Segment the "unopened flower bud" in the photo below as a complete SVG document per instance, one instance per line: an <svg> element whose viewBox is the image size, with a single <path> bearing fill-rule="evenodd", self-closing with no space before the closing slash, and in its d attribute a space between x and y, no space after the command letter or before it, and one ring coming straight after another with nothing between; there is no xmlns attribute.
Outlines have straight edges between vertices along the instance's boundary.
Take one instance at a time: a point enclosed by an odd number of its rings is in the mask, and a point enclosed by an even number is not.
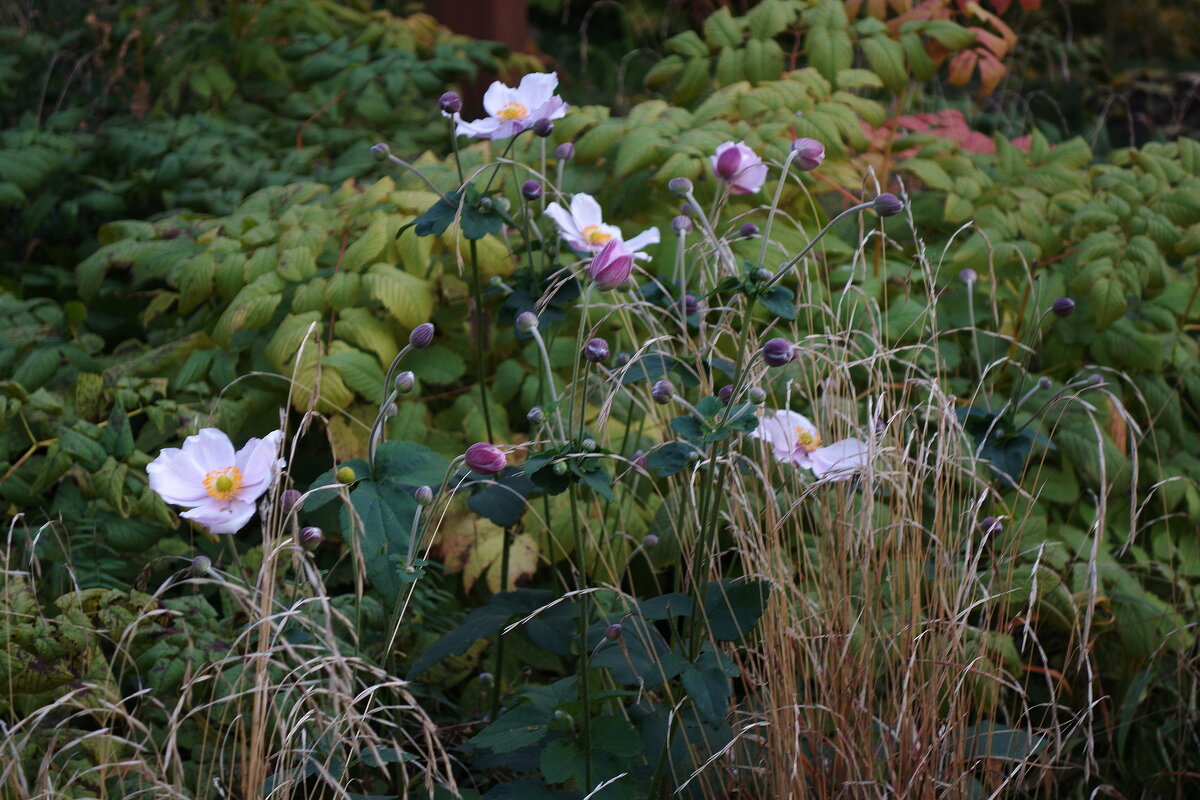
<svg viewBox="0 0 1200 800"><path fill-rule="evenodd" d="M608 342L601 338L593 338L586 343L583 349L583 355L586 360L593 363L602 363L608 360L610 354L610 350Z"/></svg>
<svg viewBox="0 0 1200 800"><path fill-rule="evenodd" d="M680 214L689 217L693 217L698 216L697 208L689 202L681 203L680 210Z"/></svg>
<svg viewBox="0 0 1200 800"><path fill-rule="evenodd" d="M993 535L1002 532L1003 528L1002 523L996 517L988 516L981 521L980 525L985 534Z"/></svg>
<svg viewBox="0 0 1200 800"><path fill-rule="evenodd" d="M900 213L904 207L903 202L894 194L885 192L877 196L874 201L874 210L882 217L892 216Z"/></svg>
<svg viewBox="0 0 1200 800"><path fill-rule="evenodd" d="M298 540L299 544L307 550L311 551L316 549L321 543L323 539L323 532L321 528L314 526L306 526L299 531Z"/></svg>
<svg viewBox="0 0 1200 800"><path fill-rule="evenodd" d="M792 149L797 154L794 162L798 168L804 171L811 171L820 166L825 156L825 149L822 143L812 138L799 138L792 142Z"/></svg>
<svg viewBox="0 0 1200 800"><path fill-rule="evenodd" d="M380 143L375 144L371 148L372 156L378 161L385 161L390 154L390 146L386 143Z"/></svg>
<svg viewBox="0 0 1200 800"><path fill-rule="evenodd" d="M623 351L618 353L615 362L617 367L623 367L628 364L631 359L631 354Z"/></svg>
<svg viewBox="0 0 1200 800"><path fill-rule="evenodd" d="M202 555L198 555L192 559L190 567L190 572L193 577L204 577L208 575L212 567L212 563L209 557Z"/></svg>
<svg viewBox="0 0 1200 800"><path fill-rule="evenodd" d="M489 672L482 672L478 677L480 683L484 685L490 685L493 683L494 679L493 673Z"/></svg>
<svg viewBox="0 0 1200 800"><path fill-rule="evenodd" d="M688 178L682 177L677 177L670 180L668 184L669 190L678 197L686 197L693 189L693 184Z"/></svg>
<svg viewBox="0 0 1200 800"><path fill-rule="evenodd" d="M1051 308L1052 313L1061 318L1069 317L1075 309L1075 301L1069 297L1060 297L1053 302Z"/></svg>
<svg viewBox="0 0 1200 800"><path fill-rule="evenodd" d="M1090 376L1089 381L1089 385L1097 387L1103 385L1105 382L1104 377L1100 374L1097 373Z"/></svg>
<svg viewBox="0 0 1200 800"><path fill-rule="evenodd" d="M432 488L426 485L424 485L417 488L414 494L414 501L420 506L427 506L433 502L434 496Z"/></svg>
<svg viewBox="0 0 1200 800"><path fill-rule="evenodd" d="M527 413L526 417L529 422L534 425L542 425L546 419L546 412L540 407L532 407Z"/></svg>
<svg viewBox="0 0 1200 800"><path fill-rule="evenodd" d="M975 270L971 268L965 268L960 271L958 276L961 281L969 286L976 282L978 278L978 276Z"/></svg>
<svg viewBox="0 0 1200 800"><path fill-rule="evenodd" d="M597 442L591 437L586 437L580 441L580 448L586 452L594 452L597 450L598 446Z"/></svg>
<svg viewBox="0 0 1200 800"><path fill-rule="evenodd" d="M643 546L647 548L653 548L659 544L659 537L654 534L647 534L643 539Z"/></svg>
<svg viewBox="0 0 1200 800"><path fill-rule="evenodd" d="M792 362L795 357L795 345L790 341L781 337L777 337L770 340L763 346L762 351L763 360L769 367L781 367Z"/></svg>
<svg viewBox="0 0 1200 800"><path fill-rule="evenodd" d="M748 391L747 396L751 403L758 405L765 403L767 396L767 392L760 387L751 387Z"/></svg>
<svg viewBox="0 0 1200 800"><path fill-rule="evenodd" d="M660 380L653 385L651 395L654 401L659 404L665 404L670 402L675 393L675 388L672 382L668 380Z"/></svg>
<svg viewBox="0 0 1200 800"><path fill-rule="evenodd" d="M335 477L338 482L344 484L349 484L354 483L357 478L354 469L348 466L345 466L338 469L335 474Z"/></svg>
<svg viewBox="0 0 1200 800"><path fill-rule="evenodd" d="M544 138L549 136L553 133L554 127L552 120L544 118L538 120L533 124L532 129L535 135Z"/></svg>
<svg viewBox="0 0 1200 800"><path fill-rule="evenodd" d="M439 107L442 112L446 114L455 114L462 110L462 99L456 92L448 91L439 98Z"/></svg>
<svg viewBox="0 0 1200 800"><path fill-rule="evenodd" d="M1049 377L1045 376L1041 376L1038 380L1038 388L1042 390L1049 389L1052 385L1052 381Z"/></svg>
<svg viewBox="0 0 1200 800"><path fill-rule="evenodd" d="M523 198L528 201L534 201L541 197L543 193L543 188L541 183L533 178L523 183L521 191Z"/></svg>
<svg viewBox="0 0 1200 800"><path fill-rule="evenodd" d="M751 238L759 234L759 229L757 225L751 222L746 222L741 227L739 233L742 238Z"/></svg>
<svg viewBox="0 0 1200 800"><path fill-rule="evenodd" d="M568 161L574 158L575 152L575 148L572 142L566 142L558 146L555 151L555 157L560 161Z"/></svg>
<svg viewBox="0 0 1200 800"><path fill-rule="evenodd" d="M607 627L604 632L604 638L610 641L616 641L621 638L622 626L618 623L614 623Z"/></svg>
<svg viewBox="0 0 1200 800"><path fill-rule="evenodd" d="M557 461L552 466L552 472L557 476L565 476L568 471L568 465L563 461Z"/></svg>
<svg viewBox="0 0 1200 800"><path fill-rule="evenodd" d="M765 268L758 268L753 274L754 279L759 282L765 282L771 279L774 275L771 271Z"/></svg>
<svg viewBox="0 0 1200 800"><path fill-rule="evenodd" d="M407 394L413 391L415 387L415 374L411 371L403 371L397 375L394 381L394 388L400 394Z"/></svg>
<svg viewBox="0 0 1200 800"><path fill-rule="evenodd" d="M701 309L701 303L694 295L688 294L681 299L680 304L685 315L690 316L699 313Z"/></svg>
<svg viewBox="0 0 1200 800"><path fill-rule="evenodd" d="M432 343L435 333L435 328L433 324L427 322L417 326L410 334L409 343L414 349L423 349L427 347Z"/></svg>
<svg viewBox="0 0 1200 800"><path fill-rule="evenodd" d="M734 388L732 384L728 384L723 386L718 390L717 395L718 399L723 403L727 405L731 400L733 396Z"/></svg>
<svg viewBox="0 0 1200 800"><path fill-rule="evenodd" d="M302 493L295 489L287 489L280 494L280 507L283 513L288 513L294 509L299 503L302 497Z"/></svg>
<svg viewBox="0 0 1200 800"><path fill-rule="evenodd" d="M529 311L525 311L518 315L515 322L516 329L521 332L530 332L538 328L539 321L537 315Z"/></svg>
<svg viewBox="0 0 1200 800"><path fill-rule="evenodd" d="M689 217L681 214L676 216L672 219L671 225L673 230L676 234L685 234L690 232L693 227L693 223Z"/></svg>
<svg viewBox="0 0 1200 800"><path fill-rule="evenodd" d="M485 475L499 473L507 466L506 454L493 444L480 442L470 446L467 450L464 458L466 466L476 473Z"/></svg>
<svg viewBox="0 0 1200 800"><path fill-rule="evenodd" d="M635 452L631 458L631 462L634 467L641 469L646 469L646 457L644 452L640 450Z"/></svg>

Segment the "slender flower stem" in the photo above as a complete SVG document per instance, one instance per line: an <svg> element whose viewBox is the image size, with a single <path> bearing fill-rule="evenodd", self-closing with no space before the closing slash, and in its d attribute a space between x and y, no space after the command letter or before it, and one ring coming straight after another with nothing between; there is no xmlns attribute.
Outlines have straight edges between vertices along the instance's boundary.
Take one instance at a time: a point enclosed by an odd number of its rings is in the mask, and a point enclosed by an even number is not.
<svg viewBox="0 0 1200 800"><path fill-rule="evenodd" d="M579 696L581 708L581 729L583 744L585 770L585 785L590 787L592 783L592 774L590 731L590 696L587 633L587 628L590 615L590 596L587 592L587 578L586 557L577 498L577 484L573 480L569 486L569 497L577 565L577 588L581 591L579 603L578 630L578 644L580 663L580 673Z"/></svg>
<svg viewBox="0 0 1200 800"><path fill-rule="evenodd" d="M716 251L720 259L726 266L731 274L736 274L736 269L731 251L717 236L707 216L696 199L692 191L688 190L685 196L688 202L698 216L702 227Z"/></svg>
<svg viewBox="0 0 1200 800"><path fill-rule="evenodd" d="M472 238L469 242L469 249L472 273L472 283L475 311L475 334L477 373L480 391L481 405L487 438L489 442L493 441L493 431L488 403L487 380L487 374L484 351L484 341L485 333L484 326L485 314L483 306L482 288L479 272L476 241Z"/></svg>
<svg viewBox="0 0 1200 800"><path fill-rule="evenodd" d="M837 223L853 213L873 207L873 201L866 201L858 204L841 212L825 225L801 252L782 266L767 280L763 284L764 288L772 285L782 278L788 271L807 255L832 228Z"/></svg>
<svg viewBox="0 0 1200 800"><path fill-rule="evenodd" d="M447 204L454 205L421 171L409 163L392 154L388 154L387 159L390 163L404 168L411 172L424 182L427 187L441 198Z"/></svg>
<svg viewBox="0 0 1200 800"><path fill-rule="evenodd" d="M796 150L789 150L782 169L771 206L769 207L767 219L762 234L762 240L757 265L760 269L764 265L770 235L781 197L792 163L798 154Z"/></svg>

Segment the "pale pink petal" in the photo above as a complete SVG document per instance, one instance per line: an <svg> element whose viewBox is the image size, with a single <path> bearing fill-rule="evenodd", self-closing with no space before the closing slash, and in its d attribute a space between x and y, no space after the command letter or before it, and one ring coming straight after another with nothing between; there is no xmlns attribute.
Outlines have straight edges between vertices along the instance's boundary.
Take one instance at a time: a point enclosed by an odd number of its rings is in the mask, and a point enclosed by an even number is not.
<svg viewBox="0 0 1200 800"><path fill-rule="evenodd" d="M865 443L855 439L844 439L825 447L818 448L811 453L812 464L811 468L817 477L837 481L847 480L857 471L866 467L869 461L868 447Z"/></svg>
<svg viewBox="0 0 1200 800"><path fill-rule="evenodd" d="M279 446L283 435L281 431L274 431L262 439L252 438L237 454L237 465L242 474L243 484L237 496L239 501L252 502L262 495L270 486L279 471L286 463L278 457Z"/></svg>
<svg viewBox="0 0 1200 800"><path fill-rule="evenodd" d="M185 439L182 449L206 473L214 470L227 468L235 464L235 455L232 443L226 433L214 428L206 428Z"/></svg>
<svg viewBox="0 0 1200 800"><path fill-rule="evenodd" d="M536 108L530 108L531 112L530 117L535 121L542 119L547 119L552 120L561 118L567 113L568 105L561 97L553 97Z"/></svg>
<svg viewBox="0 0 1200 800"><path fill-rule="evenodd" d="M583 235L572 214L555 202L551 202L546 207L545 214L551 218L559 228L561 233L571 247L586 251L588 247Z"/></svg>
<svg viewBox="0 0 1200 800"><path fill-rule="evenodd" d="M749 194L758 192L765 182L768 175L768 167L764 164L759 164L745 168L736 176L732 184L733 189L736 193Z"/></svg>
<svg viewBox="0 0 1200 800"><path fill-rule="evenodd" d="M516 101L524 105L531 110L541 106L549 101L553 95L558 84L557 72L550 73L531 73L524 76L514 93ZM492 110L488 109L489 113L494 114Z"/></svg>
<svg viewBox="0 0 1200 800"><path fill-rule="evenodd" d="M577 193L570 203L570 211L578 230L582 231L587 226L603 224L603 216L601 207L591 195L584 193Z"/></svg>
<svg viewBox="0 0 1200 800"><path fill-rule="evenodd" d="M810 421L802 415L787 409L780 409L773 414L762 418L758 428L749 435L762 440L772 448L773 454L779 461L792 461L798 438L797 427L815 430Z"/></svg>
<svg viewBox="0 0 1200 800"><path fill-rule="evenodd" d="M500 124L499 121L491 117L486 117L472 122L468 122L460 118L457 123L456 130L456 135L463 136L470 136L478 138L491 138Z"/></svg>
<svg viewBox="0 0 1200 800"><path fill-rule="evenodd" d="M208 499L208 495L203 483L206 471L200 467L192 457L178 448L168 448L161 451L158 457L146 467L151 489L161 497L166 503L184 506L194 506Z"/></svg>
<svg viewBox="0 0 1200 800"><path fill-rule="evenodd" d="M184 512L181 516L204 526L213 534L230 534L235 533L245 526L255 512L255 504L251 502L242 502L222 503L214 501Z"/></svg>
<svg viewBox="0 0 1200 800"><path fill-rule="evenodd" d="M651 257L643 251L646 246L659 243L660 241L660 234L656 227L644 231L624 242L626 250L633 253L635 258L646 260Z"/></svg>
<svg viewBox="0 0 1200 800"><path fill-rule="evenodd" d="M718 173L718 163L720 158L727 150L736 146L734 142L728 141L717 146L715 153L710 160L714 175Z"/></svg>
<svg viewBox="0 0 1200 800"><path fill-rule="evenodd" d="M483 97L483 106L486 113L491 117L495 117L504 106L517 100L517 91L499 81L495 81L487 89Z"/></svg>

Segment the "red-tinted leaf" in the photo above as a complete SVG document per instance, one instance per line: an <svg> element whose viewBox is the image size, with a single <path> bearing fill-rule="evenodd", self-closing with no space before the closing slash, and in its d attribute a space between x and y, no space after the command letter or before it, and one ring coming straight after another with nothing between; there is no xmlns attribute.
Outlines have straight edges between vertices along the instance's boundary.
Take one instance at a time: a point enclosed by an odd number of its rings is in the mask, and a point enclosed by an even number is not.
<svg viewBox="0 0 1200 800"><path fill-rule="evenodd" d="M963 51L957 54L950 60L948 80L953 85L963 86L969 83L975 67L979 59L979 52L973 49Z"/></svg>

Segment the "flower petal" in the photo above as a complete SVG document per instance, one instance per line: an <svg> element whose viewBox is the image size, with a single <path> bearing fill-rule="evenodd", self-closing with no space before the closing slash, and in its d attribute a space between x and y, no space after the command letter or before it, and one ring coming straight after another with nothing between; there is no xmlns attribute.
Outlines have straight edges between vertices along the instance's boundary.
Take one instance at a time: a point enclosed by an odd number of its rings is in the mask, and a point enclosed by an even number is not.
<svg viewBox="0 0 1200 800"><path fill-rule="evenodd" d="M581 231L589 225L603 225L602 209L598 203L591 195L584 193L577 193L572 200L570 206L570 211L577 227Z"/></svg>
<svg viewBox="0 0 1200 800"><path fill-rule="evenodd" d="M209 499L203 480L206 472L193 458L182 450L177 448L168 448L161 451L157 458L146 467L151 489L161 497L166 503L188 507L197 505Z"/></svg>
<svg viewBox="0 0 1200 800"><path fill-rule="evenodd" d="M212 534L232 534L242 529L254 514L256 509L253 502L244 503L235 501L227 504L214 501L184 512L179 515L206 527Z"/></svg>
<svg viewBox="0 0 1200 800"><path fill-rule="evenodd" d="M536 108L531 109L531 118L535 121L542 119L548 119L550 120L562 118L567 113L568 105L561 97L552 97Z"/></svg>
<svg viewBox="0 0 1200 800"><path fill-rule="evenodd" d="M763 417L758 428L750 433L752 437L764 440L772 447L773 454L777 460L799 463L794 457L798 436L797 428L815 432L815 426L804 416L788 409L781 409L768 416Z"/></svg>
<svg viewBox="0 0 1200 800"><path fill-rule="evenodd" d="M869 453L867 445L863 442L855 439L844 439L825 447L818 448L811 453L813 473L819 478L827 478L833 481L841 481L849 479L855 472L867 466L869 462Z"/></svg>
<svg viewBox="0 0 1200 800"><path fill-rule="evenodd" d="M651 257L643 251L646 246L659 243L660 241L660 234L656 227L644 231L624 242L626 250L634 254L635 258L647 260Z"/></svg>
<svg viewBox="0 0 1200 800"><path fill-rule="evenodd" d="M254 502L270 487L278 472L286 463L284 459L278 458L279 446L282 439L282 431L274 431L262 439L251 438L237 454L237 465L243 475L243 484L237 495L238 502Z"/></svg>
<svg viewBox="0 0 1200 800"><path fill-rule="evenodd" d="M588 248L583 235L572 214L556 202L551 202L546 207L545 214L551 218L559 228L563 237L572 248L586 251Z"/></svg>
<svg viewBox="0 0 1200 800"><path fill-rule="evenodd" d="M455 134L461 136L470 136L478 138L492 138L492 136L500 125L499 121L491 117L487 117L470 122L465 121L460 118L457 123Z"/></svg>
<svg viewBox="0 0 1200 800"><path fill-rule="evenodd" d="M517 101L517 91L499 81L494 81L485 92L482 102L485 111L489 116L494 118L504 106L511 102Z"/></svg>
<svg viewBox="0 0 1200 800"><path fill-rule="evenodd" d="M551 99L558 85L557 72L549 73L530 73L525 75L515 91L515 100L531 110L541 106ZM489 114L493 112L489 108Z"/></svg>
<svg viewBox="0 0 1200 800"><path fill-rule="evenodd" d="M235 457L233 445L229 438L224 432L214 428L206 428L199 431L194 435L186 438L182 447L183 452L189 455L205 473L217 469L223 469L234 465Z"/></svg>

